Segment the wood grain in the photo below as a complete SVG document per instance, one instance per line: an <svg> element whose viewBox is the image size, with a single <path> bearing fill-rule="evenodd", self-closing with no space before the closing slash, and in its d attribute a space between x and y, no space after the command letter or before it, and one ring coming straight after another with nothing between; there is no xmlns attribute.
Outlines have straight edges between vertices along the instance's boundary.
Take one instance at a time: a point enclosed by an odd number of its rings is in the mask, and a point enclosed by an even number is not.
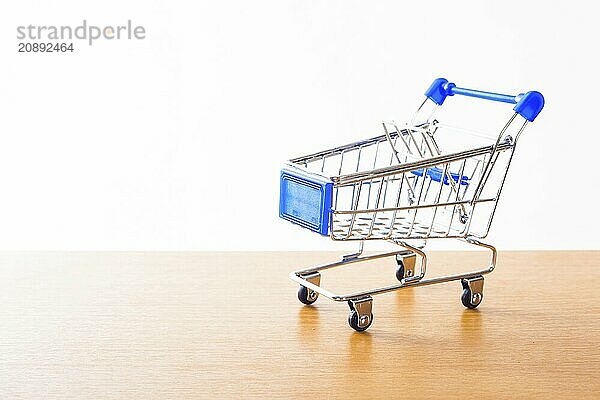
<svg viewBox="0 0 600 400"><path fill-rule="evenodd" d="M0 257L0 398L127 398L375 398L600 398L600 252L503 252L496 272L486 277L485 298L478 311L465 310L460 302L461 285L456 282L401 291L374 297L374 323L366 333L356 333L346 325L347 305L320 298L313 308L300 305L296 298L296 285L286 277L290 270L338 258L336 253L2 253ZM394 282L394 267L390 259L377 263L324 272L322 284L336 290L364 288ZM431 274L467 270L486 262L484 254L440 251L431 255Z"/></svg>

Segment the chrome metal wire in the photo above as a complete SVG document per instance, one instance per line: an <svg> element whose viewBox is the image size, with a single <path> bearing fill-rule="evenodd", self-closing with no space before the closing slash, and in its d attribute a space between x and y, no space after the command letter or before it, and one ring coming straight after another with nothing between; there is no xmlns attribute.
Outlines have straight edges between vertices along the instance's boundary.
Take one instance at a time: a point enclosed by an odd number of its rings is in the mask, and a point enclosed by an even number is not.
<svg viewBox="0 0 600 400"><path fill-rule="evenodd" d="M331 179L335 183L330 235L333 240L406 240L411 239L485 237L489 231L490 225L518 137L527 123L519 125L515 140L506 133L515 125L516 114L512 114L491 145L472 148L468 146L469 141L463 135L473 135L473 131L461 129L432 120L416 126L399 126L393 122L383 122L383 135L290 160L291 164ZM438 137L449 137L452 141L468 143L463 150L445 153ZM496 174L500 179L492 179ZM433 111L428 118L433 118Z"/></svg>

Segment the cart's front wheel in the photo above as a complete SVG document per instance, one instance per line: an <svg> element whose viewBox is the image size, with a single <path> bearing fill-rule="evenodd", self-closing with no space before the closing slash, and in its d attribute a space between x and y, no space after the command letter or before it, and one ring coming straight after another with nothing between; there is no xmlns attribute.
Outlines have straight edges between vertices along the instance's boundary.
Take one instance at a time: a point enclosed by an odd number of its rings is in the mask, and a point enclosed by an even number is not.
<svg viewBox="0 0 600 400"><path fill-rule="evenodd" d="M362 332L369 328L373 320L373 316L372 312L369 316L359 316L358 312L354 310L351 310L348 316L348 322L351 328L352 328L358 332ZM362 318L362 321L359 319Z"/></svg>
<svg viewBox="0 0 600 400"><path fill-rule="evenodd" d="M361 298L348 300L348 303L350 310L348 317L348 322L351 327L358 332L362 332L369 328L372 323L373 319L372 306L372 300L371 296L366 296Z"/></svg>
<svg viewBox="0 0 600 400"><path fill-rule="evenodd" d="M298 293L298 297L299 301L303 303L303 304L310 305L314 303L317 299L318 297L318 293L306 287L301 285L299 288Z"/></svg>

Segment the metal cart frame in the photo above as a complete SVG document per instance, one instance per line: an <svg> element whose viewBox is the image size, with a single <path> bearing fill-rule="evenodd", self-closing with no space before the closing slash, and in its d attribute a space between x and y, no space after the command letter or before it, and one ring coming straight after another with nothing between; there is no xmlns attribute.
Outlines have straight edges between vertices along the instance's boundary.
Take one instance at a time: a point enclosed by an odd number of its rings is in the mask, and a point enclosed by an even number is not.
<svg viewBox="0 0 600 400"><path fill-rule="evenodd" d="M435 80L426 93L426 98L417 110L410 124L400 127L394 123L383 123L383 135L290 160L281 172L280 217L338 241L359 241L359 251L346 255L339 261L295 271L289 277L300 285L298 297L303 304L313 304L320 294L337 302L347 302L350 308L349 325L358 332L368 329L373 320L372 296L401 289L460 280L463 288L461 299L466 308L476 308L483 300L484 276L496 268L497 252L495 247L481 241L488 234L518 139L528 123L535 119L544 105L543 95L534 91L514 96L461 88L443 78ZM460 95L514 104L514 111L492 144L446 154L442 152L436 138L438 130L448 128L433 117L448 96ZM396 277L399 282L387 286L345 294L336 294L320 286L322 271L351 264L395 256L397 264ZM490 251L489 265L469 272L426 278L427 256L423 249L427 239L454 238ZM366 240L384 240L400 246L401 250L363 256L364 244ZM333 164L334 176L325 174L325 163ZM349 163L352 172L342 173ZM410 244L406 241L417 240L423 244ZM423 117L424 122L414 123Z"/></svg>

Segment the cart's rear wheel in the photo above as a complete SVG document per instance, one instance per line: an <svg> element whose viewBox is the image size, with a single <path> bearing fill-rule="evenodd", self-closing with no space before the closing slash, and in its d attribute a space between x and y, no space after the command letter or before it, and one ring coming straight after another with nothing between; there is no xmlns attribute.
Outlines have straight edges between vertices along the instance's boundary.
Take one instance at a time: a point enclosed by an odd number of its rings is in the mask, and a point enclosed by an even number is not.
<svg viewBox="0 0 600 400"><path fill-rule="evenodd" d="M368 318L368 322L367 324L363 324L363 326L359 326L359 315L357 311L355 310L351 310L348 316L348 322L350 326L351 327L358 332L362 332L369 328L372 323L373 319L373 315L372 312Z"/></svg>
<svg viewBox="0 0 600 400"><path fill-rule="evenodd" d="M460 280L463 287L463 292L461 296L461 301L464 306L470 309L474 309L480 305L483 299L483 286L484 280L482 276L477 276L475 277L467 278Z"/></svg>
<svg viewBox="0 0 600 400"><path fill-rule="evenodd" d="M396 277L398 281L402 281L403 278L404 280L405 274L405 269L404 264L402 260L397 260L398 268L397 266L396 273Z"/></svg>
<svg viewBox="0 0 600 400"><path fill-rule="evenodd" d="M318 297L318 293L314 291L309 289L306 287L301 285L299 288L298 293L298 297L299 301L303 303L303 304L310 305L314 303L317 299Z"/></svg>
<svg viewBox="0 0 600 400"><path fill-rule="evenodd" d="M482 302L483 298L483 294L476 294L477 297L475 299L470 289L466 288L463 291L461 298L462 304L466 307L470 309L475 309Z"/></svg>
<svg viewBox="0 0 600 400"><path fill-rule="evenodd" d="M396 277L398 281L402 281L404 279L413 277L414 273L415 266L416 260L416 256L413 252L412 254L397 254L396 257L397 266L396 273Z"/></svg>

